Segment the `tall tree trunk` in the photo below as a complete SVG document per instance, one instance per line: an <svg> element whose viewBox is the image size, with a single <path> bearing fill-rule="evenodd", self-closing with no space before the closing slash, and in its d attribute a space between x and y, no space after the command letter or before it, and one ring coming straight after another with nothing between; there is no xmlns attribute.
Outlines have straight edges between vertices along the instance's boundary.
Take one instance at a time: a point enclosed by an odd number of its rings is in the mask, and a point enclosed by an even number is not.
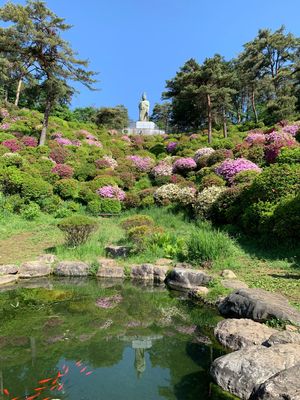
<svg viewBox="0 0 300 400"><path fill-rule="evenodd" d="M207 94L207 102L208 120L208 143L211 144L212 142L212 114L211 99L210 94Z"/></svg>
<svg viewBox="0 0 300 400"><path fill-rule="evenodd" d="M49 121L49 117L52 106L52 104L50 100L47 100L45 109L44 116L43 125L39 140L39 146L41 146L45 145L47 132L48 125Z"/></svg>
<svg viewBox="0 0 300 400"><path fill-rule="evenodd" d="M251 102L253 111L255 118L255 123L258 123L258 116L256 108L255 99L255 95L254 90L252 90L251 95Z"/></svg>
<svg viewBox="0 0 300 400"><path fill-rule="evenodd" d="M224 138L227 138L228 137L227 124L227 118L225 108L223 108L223 134Z"/></svg>
<svg viewBox="0 0 300 400"><path fill-rule="evenodd" d="M15 106L18 106L20 95L22 84L22 77L21 77L18 82L17 91L16 90Z"/></svg>

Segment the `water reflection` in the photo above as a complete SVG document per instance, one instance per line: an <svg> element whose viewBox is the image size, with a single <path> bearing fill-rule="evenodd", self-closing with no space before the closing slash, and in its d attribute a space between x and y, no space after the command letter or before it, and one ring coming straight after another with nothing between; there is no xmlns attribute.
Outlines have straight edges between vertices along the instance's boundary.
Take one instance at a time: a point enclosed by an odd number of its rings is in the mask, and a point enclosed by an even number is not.
<svg viewBox="0 0 300 400"><path fill-rule="evenodd" d="M186 301L172 296L166 291L153 287L148 290L128 283L112 283L107 287L94 280L85 281L53 280L34 285L29 288L21 288L0 293L0 392L3 399L24 398L34 396L39 399L62 399L79 400L104 399L114 400L157 399L183 400L200 398L204 400L210 398L210 384L208 372L211 361L221 353L207 340L208 326L218 317L211 310L199 309ZM110 302L106 299L119 299L118 303ZM224 399L222 395L213 399ZM5 395L6 389L11 395Z"/></svg>

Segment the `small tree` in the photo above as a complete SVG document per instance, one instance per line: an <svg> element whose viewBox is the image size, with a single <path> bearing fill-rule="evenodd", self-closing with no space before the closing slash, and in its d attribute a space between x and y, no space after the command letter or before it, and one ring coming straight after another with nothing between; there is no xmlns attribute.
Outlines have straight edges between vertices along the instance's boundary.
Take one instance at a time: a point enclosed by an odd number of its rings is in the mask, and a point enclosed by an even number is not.
<svg viewBox="0 0 300 400"><path fill-rule="evenodd" d="M101 107L98 111L95 118L96 125L103 126L110 129L122 129L128 127L129 121L128 115L128 111L126 107L122 105L118 105L115 107Z"/></svg>

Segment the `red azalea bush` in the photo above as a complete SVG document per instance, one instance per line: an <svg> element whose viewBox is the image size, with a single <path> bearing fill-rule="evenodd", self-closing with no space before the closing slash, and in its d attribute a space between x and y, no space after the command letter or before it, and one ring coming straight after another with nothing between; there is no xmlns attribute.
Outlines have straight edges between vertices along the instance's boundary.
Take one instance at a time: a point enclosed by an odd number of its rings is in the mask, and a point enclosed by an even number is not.
<svg viewBox="0 0 300 400"><path fill-rule="evenodd" d="M51 172L56 174L61 178L70 178L73 176L74 172L73 168L68 165L64 164L57 164L52 168Z"/></svg>
<svg viewBox="0 0 300 400"><path fill-rule="evenodd" d="M3 141L1 144L11 151L12 152L16 152L20 150L21 150L22 146L21 145L17 140L18 139L10 139Z"/></svg>

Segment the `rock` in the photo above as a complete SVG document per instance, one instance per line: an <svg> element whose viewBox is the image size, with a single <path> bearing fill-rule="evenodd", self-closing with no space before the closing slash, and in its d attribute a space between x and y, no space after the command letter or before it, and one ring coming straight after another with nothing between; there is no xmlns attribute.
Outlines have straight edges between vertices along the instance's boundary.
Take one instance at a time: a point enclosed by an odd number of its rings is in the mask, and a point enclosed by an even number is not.
<svg viewBox="0 0 300 400"><path fill-rule="evenodd" d="M131 275L132 279L147 280L154 280L154 266L151 264L142 264L140 265L134 265L131 270Z"/></svg>
<svg viewBox="0 0 300 400"><path fill-rule="evenodd" d="M282 344L270 347L260 346L251 346L226 355L218 358L213 363L211 369L211 374L217 384L223 389L243 399L249 399L254 390L274 375L288 368L290 368L300 363L300 345L292 344Z"/></svg>
<svg viewBox="0 0 300 400"><path fill-rule="evenodd" d="M266 343L266 345L271 346L278 344L293 343L295 343L300 345L300 333L294 332L284 331L280 331L282 332L277 332L271 335Z"/></svg>
<svg viewBox="0 0 300 400"><path fill-rule="evenodd" d="M248 286L246 283L236 279L225 279L221 281L221 283L225 288L237 290L237 289L248 288Z"/></svg>
<svg viewBox="0 0 300 400"><path fill-rule="evenodd" d="M52 264L56 262L57 260L57 256L52 254L43 254L38 257L38 261L43 262L50 264Z"/></svg>
<svg viewBox="0 0 300 400"><path fill-rule="evenodd" d="M108 267L112 268L120 266L119 265L116 260L104 257L99 257L97 260L100 268L103 267Z"/></svg>
<svg viewBox="0 0 300 400"><path fill-rule="evenodd" d="M7 265L0 265L0 276L3 275L17 274L19 269L18 266L11 264Z"/></svg>
<svg viewBox="0 0 300 400"><path fill-rule="evenodd" d="M171 268L171 266L164 265L158 266L160 265L154 265L153 268L153 276L154 282L160 283L164 283L165 280L168 273Z"/></svg>
<svg viewBox="0 0 300 400"><path fill-rule="evenodd" d="M96 276L102 278L124 278L125 276L123 267L118 266L114 266L104 265L105 266L100 266Z"/></svg>
<svg viewBox="0 0 300 400"><path fill-rule="evenodd" d="M221 272L221 276L226 279L236 279L237 277L235 273L231 270L226 269Z"/></svg>
<svg viewBox="0 0 300 400"><path fill-rule="evenodd" d="M22 278L29 278L47 276L51 274L52 270L50 265L44 262L40 261L32 261L30 262L26 262L21 265L19 269L19 277Z"/></svg>
<svg viewBox="0 0 300 400"><path fill-rule="evenodd" d="M121 246L111 245L104 248L107 254L114 258L121 257L127 257L129 253L130 248L127 246Z"/></svg>
<svg viewBox="0 0 300 400"><path fill-rule="evenodd" d="M290 368L284 370L274 375L266 381L260 385L260 386L251 397L251 400L300 400L300 363Z"/></svg>
<svg viewBox="0 0 300 400"><path fill-rule="evenodd" d="M193 266L191 264L184 262L179 262L181 263L176 263L175 266L175 268L180 269L193 269Z"/></svg>
<svg viewBox="0 0 300 400"><path fill-rule="evenodd" d="M158 259L155 263L155 265L160 266L172 266L173 262L173 261L174 260L165 258L162 258Z"/></svg>
<svg viewBox="0 0 300 400"><path fill-rule="evenodd" d="M290 306L287 299L283 296L279 294L271 293L262 289L249 289L238 289L225 298L218 306L219 311L223 316L235 318L247 318L262 322L272 319L276 319L280 320L289 321L292 323L300 325L300 312Z"/></svg>
<svg viewBox="0 0 300 400"><path fill-rule="evenodd" d="M54 274L58 276L85 276L89 275L89 265L83 262L79 261L63 261L58 264L54 271Z"/></svg>
<svg viewBox="0 0 300 400"><path fill-rule="evenodd" d="M219 322L214 330L214 334L218 341L224 346L233 350L238 350L247 346L260 345L264 344L269 338L273 334L278 332L274 329L270 328L265 325L253 321L248 319L226 319Z"/></svg>
<svg viewBox="0 0 300 400"><path fill-rule="evenodd" d="M293 325L288 324L286 325L285 326L285 330L292 332L299 332L299 328Z"/></svg>
<svg viewBox="0 0 300 400"><path fill-rule="evenodd" d="M18 280L18 276L16 275L1 275L0 278L0 286L5 285L6 285L16 282Z"/></svg>
<svg viewBox="0 0 300 400"><path fill-rule="evenodd" d="M209 293L209 289L207 287L203 286L200 286L195 289L195 294L198 298L199 295L200 297L204 295L205 296Z"/></svg>
<svg viewBox="0 0 300 400"><path fill-rule="evenodd" d="M181 290L185 291L186 290L196 289L200 286L204 286L208 284L213 278L204 272L204 271L192 269L175 268L166 276L166 284L173 289Z"/></svg>

